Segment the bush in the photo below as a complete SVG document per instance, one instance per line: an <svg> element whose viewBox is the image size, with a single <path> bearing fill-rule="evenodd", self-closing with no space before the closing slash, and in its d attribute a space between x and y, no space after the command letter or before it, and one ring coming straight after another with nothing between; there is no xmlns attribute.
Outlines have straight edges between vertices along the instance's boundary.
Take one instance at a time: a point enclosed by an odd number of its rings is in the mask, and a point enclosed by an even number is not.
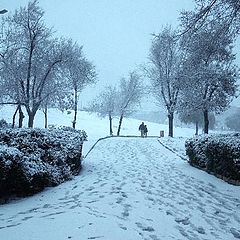
<svg viewBox="0 0 240 240"><path fill-rule="evenodd" d="M186 152L189 158L189 163L194 166L202 169L221 178L222 178L228 182L235 184L240 184L240 133L235 134L227 134L203 136L192 138L186 141Z"/></svg>
<svg viewBox="0 0 240 240"><path fill-rule="evenodd" d="M7 123L5 119L1 119L0 122L0 129L5 128L9 128L12 126L8 123Z"/></svg>
<svg viewBox="0 0 240 240"><path fill-rule="evenodd" d="M0 197L8 197L13 195L20 196L26 196L42 190L46 187L55 186L66 180L71 179L73 175L77 175L81 168L81 158L83 141L85 141L87 136L84 131L64 129L54 129L50 130L42 129L7 129L3 130L0 130Z"/></svg>
<svg viewBox="0 0 240 240"><path fill-rule="evenodd" d="M203 169L205 169L207 164L207 160L205 152L206 152L207 143L207 139L202 138L198 137L196 137L186 141L185 145L186 149L186 154L188 155L189 159L189 163L192 165L197 166Z"/></svg>

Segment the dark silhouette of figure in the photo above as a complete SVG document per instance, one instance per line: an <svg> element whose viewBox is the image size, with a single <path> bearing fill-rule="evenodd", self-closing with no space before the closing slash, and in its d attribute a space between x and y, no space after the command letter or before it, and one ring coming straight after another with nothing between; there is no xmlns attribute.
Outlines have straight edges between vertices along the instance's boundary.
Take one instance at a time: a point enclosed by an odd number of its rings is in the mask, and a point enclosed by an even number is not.
<svg viewBox="0 0 240 240"><path fill-rule="evenodd" d="M144 125L144 137L147 137L148 129L147 130L147 125Z"/></svg>
<svg viewBox="0 0 240 240"><path fill-rule="evenodd" d="M143 121L139 127L139 131L141 132L141 137L144 137L144 132L145 126Z"/></svg>

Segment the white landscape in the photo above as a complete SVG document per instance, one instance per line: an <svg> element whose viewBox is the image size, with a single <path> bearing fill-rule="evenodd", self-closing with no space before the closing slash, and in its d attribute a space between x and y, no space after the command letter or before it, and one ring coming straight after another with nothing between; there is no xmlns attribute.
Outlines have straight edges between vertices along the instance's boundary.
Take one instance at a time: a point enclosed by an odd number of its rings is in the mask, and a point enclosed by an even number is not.
<svg viewBox="0 0 240 240"><path fill-rule="evenodd" d="M57 1L51 0L20 0L16 1L2 0L0 10L0 128L0 240L235 240L240 238L240 125L239 90L240 70L239 66L240 0L148 0L117 1L101 0L85 0ZM215 135L224 131L211 131L215 123L215 129L227 129L233 132ZM206 172L210 172L237 185L232 185ZM195 136L195 132L204 133L201 137L187 141ZM147 138L140 137L139 128L145 134L148 128ZM193 128L178 127L182 124L192 124ZM146 126L139 126L144 118ZM29 196L22 199L15 196ZM231 112L224 114L228 107ZM44 122L47 113L48 123ZM224 113L220 119L218 113ZM185 141L189 158L185 150ZM46 124L47 130L42 130Z"/></svg>
<svg viewBox="0 0 240 240"><path fill-rule="evenodd" d="M70 181L44 191L31 197L16 200L0 206L0 235L2 240L63 240L67 239L80 240L94 239L107 240L136 240L144 239L149 240L192 239L223 240L240 239L240 187L231 185L204 172L192 167L178 155L184 156L184 142L187 137L192 137L195 129L181 128L174 128L175 138L171 139L167 137L162 138L152 137L144 138L128 137L110 138L99 141L90 153L83 160L83 168L79 175ZM88 141L84 143L83 152L84 156L98 139L108 135L108 119L101 119L95 114L89 114L85 112L79 112L76 128L85 130L88 135ZM49 115L49 124L71 126L72 114L63 113L50 108ZM138 127L141 121L133 119L124 119L121 134L139 136ZM150 136L158 136L160 130L167 130L167 125L145 122L148 126ZM0 118L5 118L9 123L14 109L8 108L1 108ZM36 118L35 127L44 127L43 115L39 112ZM162 141L177 153L173 153L161 145L158 141ZM114 118L114 134L118 122Z"/></svg>

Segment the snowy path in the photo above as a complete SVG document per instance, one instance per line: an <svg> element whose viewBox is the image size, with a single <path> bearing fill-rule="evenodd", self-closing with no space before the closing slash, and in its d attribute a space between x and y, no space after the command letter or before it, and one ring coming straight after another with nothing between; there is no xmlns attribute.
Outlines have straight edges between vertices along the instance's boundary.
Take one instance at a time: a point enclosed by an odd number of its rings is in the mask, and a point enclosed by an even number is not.
<svg viewBox="0 0 240 240"><path fill-rule="evenodd" d="M134 240L147 239L151 240L188 239L196 240L201 239L215 239L222 240L240 239L240 187L231 186L212 176L191 167L177 156L160 145L156 139L126 138L115 138L104 140L98 143L94 149L84 161L84 168L80 175L73 180L55 188L47 190L35 196L6 205L0 206L0 235L2 240L62 240L66 239L81 240L93 239L100 240Z"/></svg>

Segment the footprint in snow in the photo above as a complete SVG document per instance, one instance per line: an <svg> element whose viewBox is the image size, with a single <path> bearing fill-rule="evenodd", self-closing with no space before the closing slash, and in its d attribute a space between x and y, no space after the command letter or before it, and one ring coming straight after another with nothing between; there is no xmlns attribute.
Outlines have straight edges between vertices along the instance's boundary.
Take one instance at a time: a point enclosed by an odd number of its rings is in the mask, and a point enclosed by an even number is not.
<svg viewBox="0 0 240 240"><path fill-rule="evenodd" d="M104 236L96 236L94 237L88 237L89 240L99 239L100 238L104 238Z"/></svg>
<svg viewBox="0 0 240 240"><path fill-rule="evenodd" d="M198 227L197 230L197 232L201 234L205 234L205 231L203 227Z"/></svg>
<svg viewBox="0 0 240 240"><path fill-rule="evenodd" d="M175 221L178 223L180 223L184 225L189 225L190 223L190 222L188 217L184 217L186 218L175 218Z"/></svg>
<svg viewBox="0 0 240 240"><path fill-rule="evenodd" d="M240 231L234 228L231 228L230 231L235 238L240 239Z"/></svg>
<svg viewBox="0 0 240 240"><path fill-rule="evenodd" d="M141 229L142 231L153 232L155 231L153 227L149 226L145 226L141 223L139 222L134 223L138 226L137 227Z"/></svg>

